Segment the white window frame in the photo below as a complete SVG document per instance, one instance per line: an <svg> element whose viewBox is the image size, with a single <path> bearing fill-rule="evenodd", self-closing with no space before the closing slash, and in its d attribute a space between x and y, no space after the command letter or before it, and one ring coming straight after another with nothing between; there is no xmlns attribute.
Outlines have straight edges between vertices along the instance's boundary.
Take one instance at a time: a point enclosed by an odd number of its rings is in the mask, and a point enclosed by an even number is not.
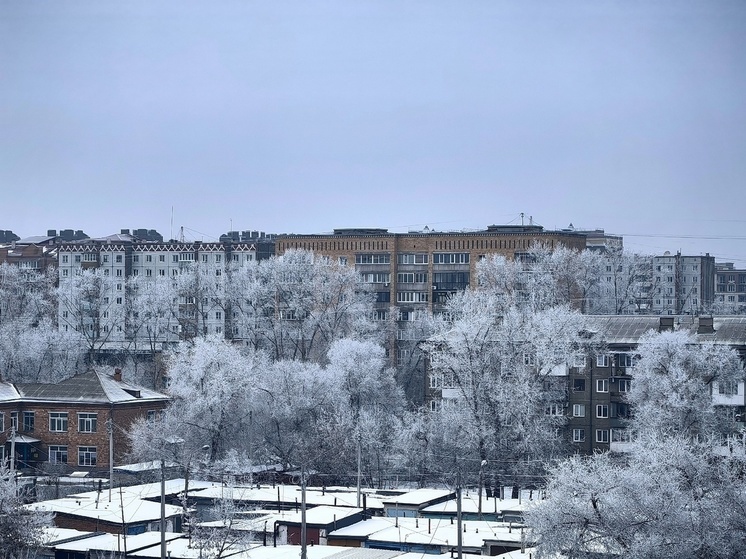
<svg viewBox="0 0 746 559"><path fill-rule="evenodd" d="M597 429L596 432L596 443L601 443L608 444L609 442L609 430L607 429Z"/></svg>
<svg viewBox="0 0 746 559"><path fill-rule="evenodd" d="M78 424L78 432L83 433L97 433L97 413L83 412L77 412Z"/></svg>
<svg viewBox="0 0 746 559"><path fill-rule="evenodd" d="M596 407L596 417L599 418L608 418L609 416L609 406L606 404L597 404Z"/></svg>
<svg viewBox="0 0 746 559"><path fill-rule="evenodd" d="M68 412L50 412L49 417L49 432L67 432L69 428L69 416Z"/></svg>
<svg viewBox="0 0 746 559"><path fill-rule="evenodd" d="M575 428L577 429L573 429L573 442L578 443L585 442L585 429L581 428Z"/></svg>
<svg viewBox="0 0 746 559"><path fill-rule="evenodd" d="M97 465L97 447L93 446L78 446L78 465L91 467Z"/></svg>
<svg viewBox="0 0 746 559"><path fill-rule="evenodd" d="M596 382L596 392L599 393L608 393L609 391L609 380L607 379L597 379Z"/></svg>
<svg viewBox="0 0 746 559"><path fill-rule="evenodd" d="M573 404L573 417L585 417L586 413L586 408L585 404Z"/></svg>

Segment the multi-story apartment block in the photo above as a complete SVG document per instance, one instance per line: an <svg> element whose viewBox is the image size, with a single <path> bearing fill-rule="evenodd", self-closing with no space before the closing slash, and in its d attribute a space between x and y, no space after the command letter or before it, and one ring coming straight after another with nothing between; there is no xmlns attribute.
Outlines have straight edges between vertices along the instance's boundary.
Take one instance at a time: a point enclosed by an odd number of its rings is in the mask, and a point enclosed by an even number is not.
<svg viewBox="0 0 746 559"><path fill-rule="evenodd" d="M61 293L58 320L60 329L82 331L87 337L100 339L100 349L115 349L153 332L137 329L132 320L137 311L127 307L133 301L133 278L145 283L168 279L175 285L185 270L198 266L202 271L202 279L214 278L209 298L181 289L177 317L163 330L159 330L158 341L166 343L200 334L225 334L228 318L220 302L223 276L234 266L241 266L257 260L256 244L247 241L201 242L187 242L142 240L125 230L121 233L102 238L61 244L58 249L58 270ZM92 286L82 286L86 293L80 293L81 288L74 279L82 270L97 269L101 272L99 284ZM71 290L69 297L63 297L67 289Z"/></svg>
<svg viewBox="0 0 746 559"><path fill-rule="evenodd" d="M708 254L704 256L684 256L679 253L673 255L667 252L662 256L653 256L653 275L652 308L654 314L678 315L683 314L695 315L704 312L710 312L714 301L715 289L715 263L714 258Z"/></svg>
<svg viewBox="0 0 746 559"><path fill-rule="evenodd" d="M600 450L624 451L630 440L630 432L625 429L625 420L630 417L631 409L624 398L634 380L632 371L640 338L648 331L684 330L690 332L698 342L720 344L736 349L742 358L746 360L746 319L738 317L674 316L609 316L588 316L589 330L597 333L603 342L603 350L590 351L585 359L569 368L568 374L567 435L576 450L581 453L589 453ZM739 418L743 415L746 404L744 382L732 387L713 387L713 405L726 406Z"/></svg>
<svg viewBox="0 0 746 559"><path fill-rule="evenodd" d="M512 259L542 244L552 248L561 245L580 250L586 247L585 234L571 231L548 231L537 225L520 226L489 226L486 230L469 232L439 232L427 230L404 233L391 233L384 229L336 229L332 235L282 235L276 239L276 251L278 255L292 249L305 249L337 260L341 263L354 267L375 289L377 306L383 310L393 305L397 308L399 321L408 321L420 310L438 311L450 295L474 284L476 263L489 254L500 254Z"/></svg>
<svg viewBox="0 0 746 559"><path fill-rule="evenodd" d="M719 313L727 313L742 314L746 312L746 269L736 269L733 263L716 263L715 302L715 307Z"/></svg>

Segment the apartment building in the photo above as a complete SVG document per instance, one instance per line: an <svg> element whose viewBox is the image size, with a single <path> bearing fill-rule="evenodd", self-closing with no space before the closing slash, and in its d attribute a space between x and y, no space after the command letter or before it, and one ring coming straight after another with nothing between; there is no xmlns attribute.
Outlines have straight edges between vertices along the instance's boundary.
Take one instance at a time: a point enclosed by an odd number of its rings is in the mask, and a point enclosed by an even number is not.
<svg viewBox="0 0 746 559"><path fill-rule="evenodd" d="M197 294L181 294L178 307L178 316L158 335L161 342L169 343L198 334L225 334L227 317L220 302L223 276L234 266L242 266L257 260L257 246L251 241L189 242L142 240L123 229L122 233L100 238L60 244L58 248L58 272L61 296L58 312L59 329L83 331L89 338L101 338L100 350L114 349L148 334L132 327L132 313L128 306L134 296L127 281L136 277L144 282L153 282L157 279L171 279L175 285L184 271L198 265L203 272L203 278L214 278L214 284L209 301L197 300ZM102 279L99 291L88 290L82 297L75 280L82 270L100 270Z"/></svg>
<svg viewBox="0 0 746 559"><path fill-rule="evenodd" d="M741 314L746 313L746 269L736 269L733 263L726 262L724 263L716 263L715 294L715 300L714 305L718 312L724 313Z"/></svg>
<svg viewBox="0 0 746 559"><path fill-rule="evenodd" d="M585 358L568 369L567 435L576 451L582 453L610 450L623 452L630 441L630 432L625 429L625 420L630 417L630 408L624 398L634 380L632 371L640 338L648 331L684 330L690 332L698 342L720 344L736 349L742 358L746 360L746 318L727 316L720 317L702 316L588 316L589 331L597 333L604 343L602 350L589 352ZM713 391L713 405L726 406L736 415L743 416L746 404L744 382L739 382L736 387L714 386Z"/></svg>
<svg viewBox="0 0 746 559"><path fill-rule="evenodd" d="M715 258L707 254L703 256L686 256L678 252L674 255L667 251L664 255L652 257L653 273L652 308L653 314L673 315L688 314L695 315L705 312L711 312L712 306L715 299Z"/></svg>

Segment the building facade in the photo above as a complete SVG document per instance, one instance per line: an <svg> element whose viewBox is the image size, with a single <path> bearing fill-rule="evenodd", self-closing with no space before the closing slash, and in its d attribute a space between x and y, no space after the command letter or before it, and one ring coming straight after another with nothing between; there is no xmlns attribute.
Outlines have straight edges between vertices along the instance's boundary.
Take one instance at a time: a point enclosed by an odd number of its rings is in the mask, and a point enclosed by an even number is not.
<svg viewBox="0 0 746 559"><path fill-rule="evenodd" d="M36 472L43 471L52 465L62 472L77 470L106 470L109 466L110 440L115 462L122 459L130 449L126 431L138 419L155 419L168 403L169 396L122 381L119 369L113 376L93 369L55 384L30 384L0 383L0 428L5 438L4 444L0 449L3 458L11 459L17 468Z"/></svg>
<svg viewBox="0 0 746 559"><path fill-rule="evenodd" d="M685 256L678 252L674 255L667 252L663 255L653 257L653 275L652 308L654 314L665 315L678 315L687 314L694 315L711 312L715 297L715 259L708 254L704 256Z"/></svg>

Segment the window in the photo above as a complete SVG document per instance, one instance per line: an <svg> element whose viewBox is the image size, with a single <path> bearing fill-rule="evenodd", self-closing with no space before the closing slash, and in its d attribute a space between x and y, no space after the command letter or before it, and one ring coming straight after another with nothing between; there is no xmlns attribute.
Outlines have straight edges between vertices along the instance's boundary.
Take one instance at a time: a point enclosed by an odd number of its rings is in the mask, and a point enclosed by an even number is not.
<svg viewBox="0 0 746 559"><path fill-rule="evenodd" d="M632 367L633 362L631 354L626 353L618 354L618 366L625 368Z"/></svg>
<svg viewBox="0 0 746 559"><path fill-rule="evenodd" d="M133 262L135 263L139 263L140 259L139 255L133 255Z"/></svg>
<svg viewBox="0 0 746 559"><path fill-rule="evenodd" d="M109 255L107 254L103 255L102 256L102 260L104 263L108 263L109 261Z"/></svg>
<svg viewBox="0 0 746 559"><path fill-rule="evenodd" d="M722 395L738 395L738 383L734 381L727 381L725 382L718 382L718 393Z"/></svg>
<svg viewBox="0 0 746 559"><path fill-rule="evenodd" d="M75 255L74 259L75 263L80 263L81 261L81 256L79 255Z"/></svg>
<svg viewBox="0 0 746 559"><path fill-rule="evenodd" d="M222 260L222 255L220 254L216 254L215 257L215 261L216 263L220 263Z"/></svg>
<svg viewBox="0 0 746 559"><path fill-rule="evenodd" d="M375 302L380 303L386 303L390 302L390 292L388 291L378 291L380 292L376 292L376 297Z"/></svg>
<svg viewBox="0 0 746 559"><path fill-rule="evenodd" d="M122 255L116 255L115 258L115 262L118 263L122 263Z"/></svg>
<svg viewBox="0 0 746 559"><path fill-rule="evenodd" d="M82 446L78 448L78 465L83 466L96 466L97 462L97 447Z"/></svg>
<svg viewBox="0 0 746 559"><path fill-rule="evenodd" d="M596 442L599 443L608 443L609 441L609 431L607 430L596 430Z"/></svg>
<svg viewBox="0 0 746 559"><path fill-rule="evenodd" d="M612 429L612 442L625 443L632 442L633 439L632 434L633 433L626 429Z"/></svg>
<svg viewBox="0 0 746 559"><path fill-rule="evenodd" d="M5 431L5 416L4 412L0 412L0 432Z"/></svg>
<svg viewBox="0 0 746 559"><path fill-rule="evenodd" d="M49 428L50 432L64 432L68 431L68 412L50 412L49 417Z"/></svg>
<svg viewBox="0 0 746 559"><path fill-rule="evenodd" d="M563 406L560 404L549 404L545 409L545 415L554 416L560 416L564 415L563 412Z"/></svg>
<svg viewBox="0 0 746 559"><path fill-rule="evenodd" d="M121 283L117 283L116 286L116 290L121 291L122 291L122 285Z"/></svg>
<svg viewBox="0 0 746 559"><path fill-rule="evenodd" d="M408 349L399 348L398 350L397 348L397 364L401 366L402 365L409 359L410 355L410 350Z"/></svg>
<svg viewBox="0 0 746 559"><path fill-rule="evenodd" d="M49 462L53 464L66 464L68 461L68 447L63 445L49 445Z"/></svg>
<svg viewBox="0 0 746 559"><path fill-rule="evenodd" d="M68 263L68 259L69 259L68 255L63 255L62 258L62 262L64 263Z"/></svg>
<svg viewBox="0 0 746 559"><path fill-rule="evenodd" d="M618 383L619 388L619 392L629 392L631 385L631 380L629 379L619 379L619 385Z"/></svg>
<svg viewBox="0 0 746 559"><path fill-rule="evenodd" d="M390 254L386 253L387 254L356 254L356 264L390 264Z"/></svg>
<svg viewBox="0 0 746 559"><path fill-rule="evenodd" d="M428 292L421 292L399 291L397 294L397 302L428 302Z"/></svg>
<svg viewBox="0 0 746 559"><path fill-rule="evenodd" d="M340 256L339 259L339 265L344 266L348 265L348 261L347 257L343 256Z"/></svg>
<svg viewBox="0 0 746 559"><path fill-rule="evenodd" d="M173 256L172 254L172 261L173 263L177 263L179 260L179 256L178 254L174 254Z"/></svg>
<svg viewBox="0 0 746 559"><path fill-rule="evenodd" d="M11 412L10 419L11 417L11 429L19 430L18 429L18 412Z"/></svg>
<svg viewBox="0 0 746 559"><path fill-rule="evenodd" d="M385 310L374 310L373 313L373 320L384 321L384 320L388 320L389 316L389 312Z"/></svg>
<svg viewBox="0 0 746 559"><path fill-rule="evenodd" d="M412 253L406 254L398 254L398 264L428 264L428 254L424 253Z"/></svg>
<svg viewBox="0 0 746 559"><path fill-rule="evenodd" d="M150 422L154 422L156 419L156 411L154 410L148 410L147 413L147 421Z"/></svg>
<svg viewBox="0 0 746 559"><path fill-rule="evenodd" d="M573 417L585 417L585 404L574 404L573 407Z"/></svg>
<svg viewBox="0 0 746 559"><path fill-rule="evenodd" d="M165 276L166 274L166 270L162 269L160 269L159 272L159 276Z"/></svg>
<svg viewBox="0 0 746 559"><path fill-rule="evenodd" d="M78 418L78 431L82 433L95 433L97 430L97 413L82 413L80 412L77 414Z"/></svg>
<svg viewBox="0 0 746 559"><path fill-rule="evenodd" d="M573 382L573 390L577 392L585 391L586 389L586 383L585 379L574 379Z"/></svg>
<svg viewBox="0 0 746 559"><path fill-rule="evenodd" d="M121 305L123 300L122 297L117 297L116 300L116 304Z"/></svg>
<svg viewBox="0 0 746 559"><path fill-rule="evenodd" d="M599 418L608 418L609 416L609 412L608 405L602 404L604 405L597 405L596 408L596 417Z"/></svg>
<svg viewBox="0 0 746 559"><path fill-rule="evenodd" d="M597 379L596 384L596 392L601 393L609 392L608 391L608 379Z"/></svg>
<svg viewBox="0 0 746 559"><path fill-rule="evenodd" d="M585 429L573 429L573 442L584 442L585 440Z"/></svg>
<svg viewBox="0 0 746 559"><path fill-rule="evenodd" d="M366 273L361 275L361 280L365 283L383 283L385 284L390 282L390 273Z"/></svg>
<svg viewBox="0 0 746 559"><path fill-rule="evenodd" d="M596 363L597 367L608 367L608 356L604 354L598 354L597 356Z"/></svg>
<svg viewBox="0 0 746 559"><path fill-rule="evenodd" d="M84 253L83 256L83 261L86 262L97 262L97 257L96 253Z"/></svg>
<svg viewBox="0 0 746 559"><path fill-rule="evenodd" d="M150 262L152 262L152 255L148 254L149 255L146 255L145 261L149 263Z"/></svg>
<svg viewBox="0 0 746 559"><path fill-rule="evenodd" d="M35 413L31 411L23 411L23 431L33 431L35 422Z"/></svg>
<svg viewBox="0 0 746 559"><path fill-rule="evenodd" d="M433 256L433 264L469 264L470 260L470 256L469 253L434 253Z"/></svg>

